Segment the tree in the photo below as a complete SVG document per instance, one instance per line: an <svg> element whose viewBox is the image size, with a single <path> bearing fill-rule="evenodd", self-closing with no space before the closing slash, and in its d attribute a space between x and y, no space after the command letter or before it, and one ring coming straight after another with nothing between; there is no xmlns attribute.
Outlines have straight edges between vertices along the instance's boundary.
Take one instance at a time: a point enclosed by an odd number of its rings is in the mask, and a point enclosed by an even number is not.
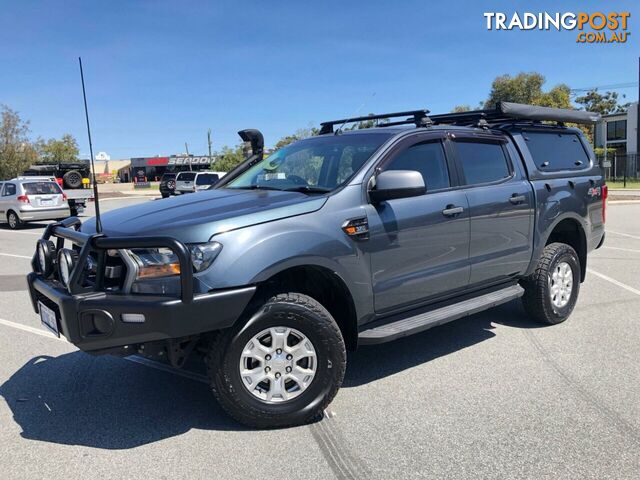
<svg viewBox="0 0 640 480"><path fill-rule="evenodd" d="M629 104L620 105L618 102L618 93L608 91L603 94L598 93L597 89L592 89L582 96L576 98L575 103L582 105L583 109L587 111L599 113L603 115L611 113L615 113L626 112Z"/></svg>
<svg viewBox="0 0 640 480"><path fill-rule="evenodd" d="M296 141L318 135L319 133L319 129L314 127L309 128L299 129L293 134L282 137L274 146L274 151L278 150Z"/></svg>
<svg viewBox="0 0 640 480"><path fill-rule="evenodd" d="M68 161L74 161L78 159L79 152L77 140L70 134L64 134L59 140L52 138L45 142L42 138L38 142L38 148L43 161L54 163Z"/></svg>
<svg viewBox="0 0 640 480"><path fill-rule="evenodd" d="M5 179L12 178L19 175L31 165L37 158L37 154L36 150L28 140L29 128L28 122L22 120L17 112L2 104L0 107L2 119L0 125L0 179Z"/></svg>
<svg viewBox="0 0 640 480"><path fill-rule="evenodd" d="M570 90L568 86L564 84L559 84L547 92L543 92L542 88L545 82L545 77L539 73L534 72L530 73L520 73L514 77L507 75L502 75L498 77L493 81L491 90L488 98L485 104L485 108L495 108L499 102L503 101L550 107L565 108L572 108L570 98Z"/></svg>
<svg viewBox="0 0 640 480"><path fill-rule="evenodd" d="M228 172L245 160L245 157L242 143L232 148L225 146L223 147L222 151L217 154L215 162L211 165L211 169L215 171L221 171Z"/></svg>
<svg viewBox="0 0 640 480"><path fill-rule="evenodd" d="M456 105L451 111L451 113L460 113L470 111L472 110L471 106L467 104L463 104L461 105Z"/></svg>

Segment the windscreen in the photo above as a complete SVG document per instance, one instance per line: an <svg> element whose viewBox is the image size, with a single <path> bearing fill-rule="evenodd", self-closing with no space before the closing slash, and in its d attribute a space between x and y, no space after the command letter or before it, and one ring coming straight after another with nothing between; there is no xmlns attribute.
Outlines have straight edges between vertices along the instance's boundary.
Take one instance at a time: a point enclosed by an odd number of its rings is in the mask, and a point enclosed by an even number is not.
<svg viewBox="0 0 640 480"><path fill-rule="evenodd" d="M181 172L183 173L179 173L176 180L179 181L191 181L195 180L196 172Z"/></svg>
<svg viewBox="0 0 640 480"><path fill-rule="evenodd" d="M223 188L258 188L284 190L317 191L330 191L346 183L363 165L383 143L391 137L392 132L377 132L375 133L366 133L318 136L298 141L279 150L250 168L229 183Z"/></svg>
<svg viewBox="0 0 640 480"><path fill-rule="evenodd" d="M28 183L24 183L23 186L26 195L51 194L58 194L62 193L60 188L57 184L52 182L32 182Z"/></svg>

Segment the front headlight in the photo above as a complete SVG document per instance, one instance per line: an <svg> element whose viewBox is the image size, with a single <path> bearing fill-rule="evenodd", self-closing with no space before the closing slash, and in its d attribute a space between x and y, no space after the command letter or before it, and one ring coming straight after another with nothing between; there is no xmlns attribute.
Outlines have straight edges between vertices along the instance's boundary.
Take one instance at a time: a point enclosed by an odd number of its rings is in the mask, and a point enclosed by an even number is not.
<svg viewBox="0 0 640 480"><path fill-rule="evenodd" d="M180 266L178 258L170 249L162 248L157 248L153 249L134 249L130 250L131 255L138 265L138 270L137 279L144 279L173 276L180 274ZM222 249L222 245L217 242L208 242L210 243L188 245L191 255L193 270L196 274L206 269L211 265Z"/></svg>

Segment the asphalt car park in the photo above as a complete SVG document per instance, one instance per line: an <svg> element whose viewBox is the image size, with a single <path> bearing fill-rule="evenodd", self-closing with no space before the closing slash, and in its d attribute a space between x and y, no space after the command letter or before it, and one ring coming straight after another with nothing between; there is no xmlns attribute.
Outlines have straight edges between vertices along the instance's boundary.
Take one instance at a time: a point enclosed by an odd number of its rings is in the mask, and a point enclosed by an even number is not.
<svg viewBox="0 0 640 480"><path fill-rule="evenodd" d="M589 270L574 313L566 323L544 328L528 320L518 301L392 343L361 348L350 356L344 385L322 419L309 426L280 430L256 431L240 426L223 413L208 390L201 366L195 363L180 371L139 358L92 357L46 332L30 305L25 280L34 246L46 223L35 223L15 232L0 224L0 455L3 478L84 478L88 472L99 478L246 478L267 476L290 478L635 478L640 470L640 376L640 326L637 322L640 296L640 204L609 204L605 245L589 257ZM101 205L103 212L152 198L110 198Z"/></svg>

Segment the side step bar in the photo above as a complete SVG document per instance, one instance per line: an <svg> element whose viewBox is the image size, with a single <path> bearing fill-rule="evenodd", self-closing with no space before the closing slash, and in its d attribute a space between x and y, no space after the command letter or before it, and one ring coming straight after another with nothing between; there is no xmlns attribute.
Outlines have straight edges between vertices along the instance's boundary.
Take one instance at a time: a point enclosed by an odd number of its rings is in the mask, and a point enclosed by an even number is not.
<svg viewBox="0 0 640 480"><path fill-rule="evenodd" d="M520 297L524 294L524 290L518 285L513 285L506 288L489 293L451 305L373 327L360 331L358 341L362 345L383 343L419 332L454 320L477 313Z"/></svg>

